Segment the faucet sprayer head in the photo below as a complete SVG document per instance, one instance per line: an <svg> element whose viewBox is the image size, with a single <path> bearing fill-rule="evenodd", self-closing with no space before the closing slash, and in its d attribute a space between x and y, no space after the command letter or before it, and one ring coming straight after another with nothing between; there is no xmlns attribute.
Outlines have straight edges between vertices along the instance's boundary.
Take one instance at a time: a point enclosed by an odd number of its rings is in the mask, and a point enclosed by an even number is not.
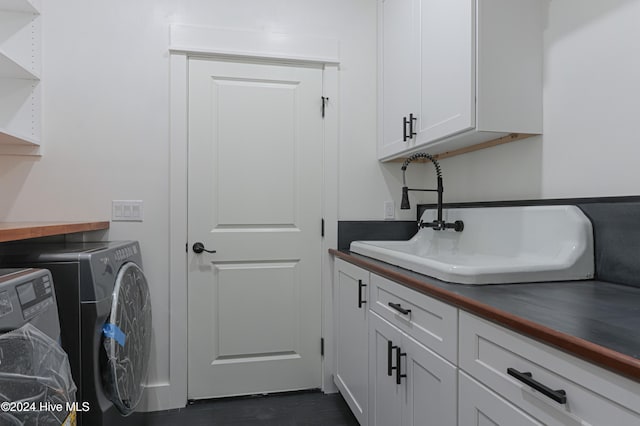
<svg viewBox="0 0 640 426"><path fill-rule="evenodd" d="M408 196L408 187L403 185L402 190L402 196L400 209L401 209L405 210L410 209L410 204Z"/></svg>

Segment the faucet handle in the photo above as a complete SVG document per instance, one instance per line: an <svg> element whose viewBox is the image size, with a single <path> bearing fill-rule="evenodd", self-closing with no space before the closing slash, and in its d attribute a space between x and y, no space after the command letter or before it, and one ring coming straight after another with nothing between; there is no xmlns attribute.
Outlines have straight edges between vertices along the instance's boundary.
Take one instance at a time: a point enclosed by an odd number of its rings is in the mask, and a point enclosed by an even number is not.
<svg viewBox="0 0 640 426"><path fill-rule="evenodd" d="M458 232L462 232L464 229L464 222L461 220L456 220L455 222L451 223L445 223L445 227L449 229L454 229L454 231Z"/></svg>

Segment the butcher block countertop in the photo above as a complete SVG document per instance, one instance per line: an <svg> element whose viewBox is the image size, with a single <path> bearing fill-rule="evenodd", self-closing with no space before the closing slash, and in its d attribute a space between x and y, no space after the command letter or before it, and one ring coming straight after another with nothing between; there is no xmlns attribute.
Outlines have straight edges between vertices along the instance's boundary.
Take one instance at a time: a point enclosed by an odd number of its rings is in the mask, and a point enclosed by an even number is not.
<svg viewBox="0 0 640 426"><path fill-rule="evenodd" d="M640 288L594 280L518 284L471 285L449 283L350 252L330 249L331 254L374 273L426 294L569 353L634 380L640 382Z"/></svg>
<svg viewBox="0 0 640 426"><path fill-rule="evenodd" d="M60 235L91 231L104 230L109 228L109 221L96 221L94 222L0 222L0 242L5 242Z"/></svg>

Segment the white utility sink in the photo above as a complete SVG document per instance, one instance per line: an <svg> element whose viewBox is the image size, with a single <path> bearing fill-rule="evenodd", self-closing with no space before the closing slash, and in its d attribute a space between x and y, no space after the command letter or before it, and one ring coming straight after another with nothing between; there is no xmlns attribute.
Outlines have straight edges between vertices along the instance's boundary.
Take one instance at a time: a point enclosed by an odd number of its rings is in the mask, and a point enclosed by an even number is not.
<svg viewBox="0 0 640 426"><path fill-rule="evenodd" d="M350 251L370 257L448 282L468 284L488 284L576 280L589 279L594 277L594 255L592 229L591 223L578 207L572 206L527 206L523 207L471 208L444 210L444 221L464 220L464 229L461 233L450 230L440 231L424 228L408 241L355 241L351 243ZM436 217L435 210L427 210L422 217L422 221L431 223Z"/></svg>

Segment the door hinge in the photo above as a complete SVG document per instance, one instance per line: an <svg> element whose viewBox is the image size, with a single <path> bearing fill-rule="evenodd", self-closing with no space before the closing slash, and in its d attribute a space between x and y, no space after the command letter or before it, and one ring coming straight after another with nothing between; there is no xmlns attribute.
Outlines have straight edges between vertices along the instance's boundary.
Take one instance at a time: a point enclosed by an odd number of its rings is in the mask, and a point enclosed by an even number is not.
<svg viewBox="0 0 640 426"><path fill-rule="evenodd" d="M321 338L320 341L320 346L321 356L324 356L324 338Z"/></svg>
<svg viewBox="0 0 640 426"><path fill-rule="evenodd" d="M323 217L321 220L321 237L324 237L325 235L325 222Z"/></svg>
<svg viewBox="0 0 640 426"><path fill-rule="evenodd" d="M322 118L326 117L325 116L325 109L327 104L329 100L329 97L322 96L321 98L322 102Z"/></svg>

